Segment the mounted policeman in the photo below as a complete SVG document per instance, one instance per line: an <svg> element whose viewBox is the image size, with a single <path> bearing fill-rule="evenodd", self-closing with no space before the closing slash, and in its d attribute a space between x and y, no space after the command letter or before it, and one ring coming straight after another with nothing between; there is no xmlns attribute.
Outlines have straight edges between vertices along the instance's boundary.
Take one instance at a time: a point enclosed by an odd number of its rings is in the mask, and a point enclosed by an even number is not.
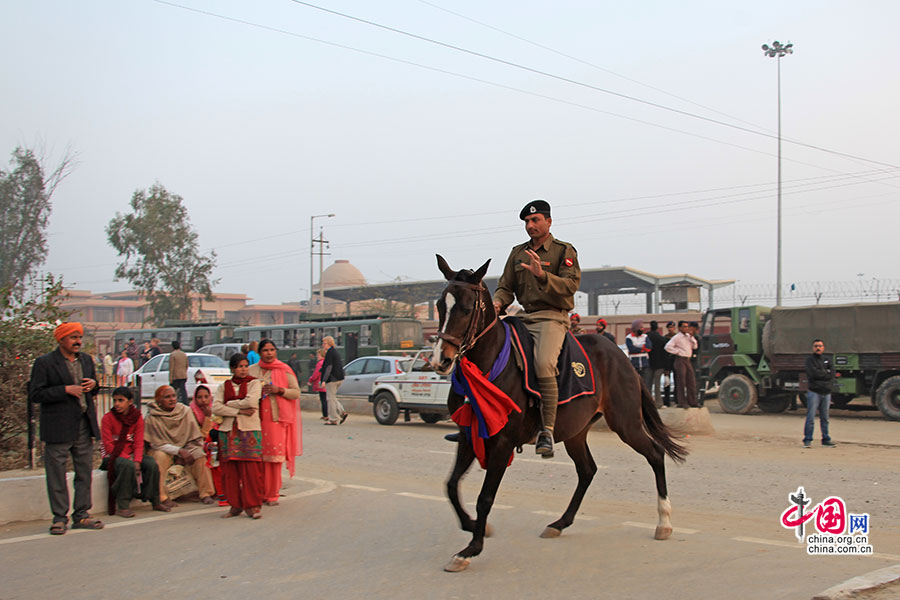
<svg viewBox="0 0 900 600"><path fill-rule="evenodd" d="M528 203L519 214L531 241L513 247L506 263L493 298L494 307L499 315L516 299L523 308L516 316L525 324L535 343L534 356L537 379L542 405L543 429L537 438L536 453L545 458L552 458L554 451L553 429L555 424L558 398L557 375L557 363L569 324L568 312L574 308L574 294L580 285L581 273L575 248L570 244L554 238L550 231L552 222L550 204L544 200L539 199Z"/></svg>

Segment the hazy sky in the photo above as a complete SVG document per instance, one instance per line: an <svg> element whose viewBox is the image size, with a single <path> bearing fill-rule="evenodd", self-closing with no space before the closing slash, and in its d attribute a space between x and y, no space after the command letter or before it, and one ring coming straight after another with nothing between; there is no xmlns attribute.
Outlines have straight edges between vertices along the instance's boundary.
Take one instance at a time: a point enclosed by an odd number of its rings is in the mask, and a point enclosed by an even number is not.
<svg viewBox="0 0 900 600"><path fill-rule="evenodd" d="M583 1L319 0L321 6L523 66L525 70L339 17L289 0L228 1L176 0L175 4L256 24L252 26L150 0L7 0L0 5L0 156L5 164L15 145L43 145L57 159L68 145L79 153L80 163L54 196L47 270L64 274L66 283L98 292L128 288L112 279L117 256L103 229L116 212L125 212L132 193L158 182L184 199L203 248L218 251L218 291L246 293L258 302L294 301L309 295L309 215L335 212L334 219L320 219L333 259L349 259L372 282L439 278L433 255L438 251L455 267L476 267L489 257L497 275L512 245L527 239L517 213L531 198L546 198L553 207L553 234L576 245L583 268L626 265L657 273L687 272L703 277L775 283L776 65L759 47L774 40L795 43L795 53L782 60L783 137L860 158L853 159L784 142L784 281L898 277L895 245L900 206L900 85L898 77L900 2L615 2ZM735 126L730 127L599 91L594 87Z"/></svg>

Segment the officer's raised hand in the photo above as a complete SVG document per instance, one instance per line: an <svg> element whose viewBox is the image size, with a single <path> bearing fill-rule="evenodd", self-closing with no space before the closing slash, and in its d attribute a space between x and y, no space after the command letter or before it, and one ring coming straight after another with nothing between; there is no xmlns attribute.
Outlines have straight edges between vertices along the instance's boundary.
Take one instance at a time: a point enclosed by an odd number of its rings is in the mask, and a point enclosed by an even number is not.
<svg viewBox="0 0 900 600"><path fill-rule="evenodd" d="M543 280L544 274L539 255L534 251L530 249L526 249L525 251L531 259L529 263L522 263L522 267L532 273L538 280Z"/></svg>

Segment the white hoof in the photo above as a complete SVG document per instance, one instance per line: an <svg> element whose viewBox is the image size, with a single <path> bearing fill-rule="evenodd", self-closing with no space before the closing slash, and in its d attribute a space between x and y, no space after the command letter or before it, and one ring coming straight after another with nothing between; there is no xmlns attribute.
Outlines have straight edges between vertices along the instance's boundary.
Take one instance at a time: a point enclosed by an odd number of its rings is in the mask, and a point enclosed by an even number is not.
<svg viewBox="0 0 900 600"><path fill-rule="evenodd" d="M556 538L560 536L562 532L561 530L549 526L544 529L545 530L541 533L540 537L545 539L552 538Z"/></svg>
<svg viewBox="0 0 900 600"><path fill-rule="evenodd" d="M673 530L671 526L667 526L665 527L661 526L657 526L654 537L657 540L664 540L668 539L671 535Z"/></svg>
<svg viewBox="0 0 900 600"><path fill-rule="evenodd" d="M489 524L485 524L485 532L484 537L489 538L493 536L495 532L493 527Z"/></svg>
<svg viewBox="0 0 900 600"><path fill-rule="evenodd" d="M464 570L470 565L471 559L462 557L458 555L454 555L452 559L445 565L444 570L446 572L460 572Z"/></svg>

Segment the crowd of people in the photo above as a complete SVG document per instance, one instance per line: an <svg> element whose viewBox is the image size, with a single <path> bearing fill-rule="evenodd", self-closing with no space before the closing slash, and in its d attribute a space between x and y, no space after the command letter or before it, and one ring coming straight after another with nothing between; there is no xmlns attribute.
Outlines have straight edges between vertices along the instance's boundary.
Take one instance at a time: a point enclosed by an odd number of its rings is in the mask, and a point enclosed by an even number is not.
<svg viewBox="0 0 900 600"><path fill-rule="evenodd" d="M698 396L695 375L697 356L699 326L697 322L679 321L677 325L673 320L666 323L666 334L661 334L657 320L650 321L649 331L645 331L643 319L637 319L632 322L625 340L625 346L630 361L651 393L658 408L673 406L684 408L698 407ZM591 333L582 326L580 314L572 313L570 317L570 329L574 335ZM616 337L607 330L607 321L600 317L596 323L596 334L602 335L616 344Z"/></svg>
<svg viewBox="0 0 900 600"><path fill-rule="evenodd" d="M253 519L260 519L263 505L278 506L284 466L294 476L297 456L302 454L302 424L299 406L300 386L294 369L277 358L277 346L268 339L253 344L258 361L251 365L247 355L238 352L228 361L232 376L213 391L205 385L197 385L189 405L178 401L184 382L159 387L142 414L128 385L114 388L112 408L98 421L94 399L100 387L93 358L82 352L83 327L78 323L63 323L54 330L58 349L35 360L29 391L30 401L40 404L40 436L45 445L44 457L48 494L54 519L49 532L58 536L68 530L69 496L65 473L66 462L71 455L75 471L72 528L103 529L103 522L90 516L94 440L101 440L101 469L106 471L109 486L108 513L127 519L136 516L131 507L134 498L149 503L154 511L169 512L178 506L175 499L195 491L203 504L228 506L223 519L244 514ZM343 378L342 363L331 338L325 338L315 381L326 390L328 425L346 421L347 414L335 396Z"/></svg>

